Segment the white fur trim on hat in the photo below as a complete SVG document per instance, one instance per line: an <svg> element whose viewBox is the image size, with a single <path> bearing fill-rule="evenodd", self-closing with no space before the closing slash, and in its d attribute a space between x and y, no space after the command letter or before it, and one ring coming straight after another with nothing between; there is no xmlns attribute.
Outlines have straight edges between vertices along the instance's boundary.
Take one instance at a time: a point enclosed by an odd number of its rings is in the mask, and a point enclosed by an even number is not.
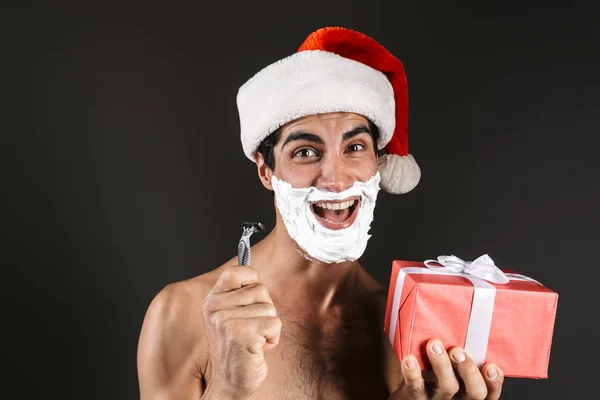
<svg viewBox="0 0 600 400"><path fill-rule="evenodd" d="M386 192L394 194L402 194L411 191L418 183L421 176L421 172L419 167L412 155L402 156L394 154L385 154L379 158L379 171L381 176L380 187Z"/></svg>
<svg viewBox="0 0 600 400"><path fill-rule="evenodd" d="M380 132L378 147L383 148L391 139L395 125L395 105L393 89L387 77L382 73L366 65L330 52L318 50L311 50L296 53L272 64L260 71L239 88L237 99L241 130L241 139L244 152L249 159L253 160L253 155L261 141L284 124L304 116L333 112L350 112L359 114L371 120L378 128Z"/></svg>

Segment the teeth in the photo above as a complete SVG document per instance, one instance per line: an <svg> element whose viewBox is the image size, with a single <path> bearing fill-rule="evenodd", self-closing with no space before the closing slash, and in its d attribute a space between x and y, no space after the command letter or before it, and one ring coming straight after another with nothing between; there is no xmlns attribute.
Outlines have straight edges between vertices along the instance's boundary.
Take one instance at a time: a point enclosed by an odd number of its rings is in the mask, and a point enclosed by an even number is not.
<svg viewBox="0 0 600 400"><path fill-rule="evenodd" d="M323 202L315 203L316 206L324 209L335 210L340 210L348 208L355 204L355 200L350 200L343 202L339 203Z"/></svg>

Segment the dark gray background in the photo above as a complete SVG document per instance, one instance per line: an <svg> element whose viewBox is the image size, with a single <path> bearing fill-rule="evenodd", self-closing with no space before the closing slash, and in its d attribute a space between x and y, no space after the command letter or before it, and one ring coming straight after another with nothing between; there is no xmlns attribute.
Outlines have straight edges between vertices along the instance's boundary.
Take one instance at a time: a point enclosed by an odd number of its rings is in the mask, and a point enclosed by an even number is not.
<svg viewBox="0 0 600 400"><path fill-rule="evenodd" d="M598 267L599 142L598 13L578 2L531 5L469 1L268 2L199 2L187 7L166 6L123 9L106 2L95 8L12 8L1 11L3 88L5 103L2 113L2 254L2 358L4 391L13 386L19 394L10 398L53 399L133 399L137 397L136 347L143 316L151 298L167 284L206 272L234 256L242 220L259 220L271 228L274 221L271 195L259 185L254 166L242 154L235 97L238 87L260 68L295 51L310 32L325 25L340 25L363 31L380 41L404 62L408 76L410 100L410 149L422 167L423 179L414 191L402 197L381 193L372 228L373 237L362 261L377 280L388 286L392 259L420 260L451 253L468 260L488 252L499 266L532 276L560 294L548 380L507 379L504 398L590 398L599 391L592 386L598 371L597 332L590 323L597 318L597 281L590 276Z"/></svg>

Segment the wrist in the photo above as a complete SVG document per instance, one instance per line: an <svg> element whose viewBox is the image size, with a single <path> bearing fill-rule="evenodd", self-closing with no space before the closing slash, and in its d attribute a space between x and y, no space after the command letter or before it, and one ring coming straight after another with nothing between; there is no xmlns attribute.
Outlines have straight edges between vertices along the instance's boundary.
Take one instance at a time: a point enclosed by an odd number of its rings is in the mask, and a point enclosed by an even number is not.
<svg viewBox="0 0 600 400"><path fill-rule="evenodd" d="M204 392L200 400L211 400L215 399L222 400L247 400L251 398L252 394L241 394L236 391L231 389L228 385L220 385L216 383L208 383Z"/></svg>

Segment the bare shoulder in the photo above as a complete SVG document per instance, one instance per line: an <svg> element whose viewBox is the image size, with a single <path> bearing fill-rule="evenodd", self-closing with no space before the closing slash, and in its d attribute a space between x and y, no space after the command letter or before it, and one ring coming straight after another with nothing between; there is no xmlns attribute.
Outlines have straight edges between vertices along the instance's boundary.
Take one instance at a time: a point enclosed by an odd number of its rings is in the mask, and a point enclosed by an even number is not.
<svg viewBox="0 0 600 400"><path fill-rule="evenodd" d="M358 277L363 293L365 293L368 300L377 311L383 322L387 300L388 288L383 285L372 276L363 266L359 266Z"/></svg>
<svg viewBox="0 0 600 400"><path fill-rule="evenodd" d="M161 327L182 327L197 319L201 319L202 315L198 313L201 308L205 298L216 282L223 270L227 267L228 263L208 272L189 279L169 284L160 291L154 298L150 304L144 321L154 322L158 322Z"/></svg>
<svg viewBox="0 0 600 400"><path fill-rule="evenodd" d="M139 338L137 360L141 399L150 399L158 393L166 394L170 396L183 396L187 398L190 393L201 393L201 385L208 361L208 346L205 339L205 329L203 320L202 307L205 299L220 275L233 261L229 261L221 266L204 274L185 280L168 284L152 300L146 312Z"/></svg>
<svg viewBox="0 0 600 400"><path fill-rule="evenodd" d="M388 288L383 285L376 279L361 265L358 270L358 279L360 283L361 291L363 294L363 300L377 319L379 325L383 332L383 328L385 317L385 309L387 305Z"/></svg>

